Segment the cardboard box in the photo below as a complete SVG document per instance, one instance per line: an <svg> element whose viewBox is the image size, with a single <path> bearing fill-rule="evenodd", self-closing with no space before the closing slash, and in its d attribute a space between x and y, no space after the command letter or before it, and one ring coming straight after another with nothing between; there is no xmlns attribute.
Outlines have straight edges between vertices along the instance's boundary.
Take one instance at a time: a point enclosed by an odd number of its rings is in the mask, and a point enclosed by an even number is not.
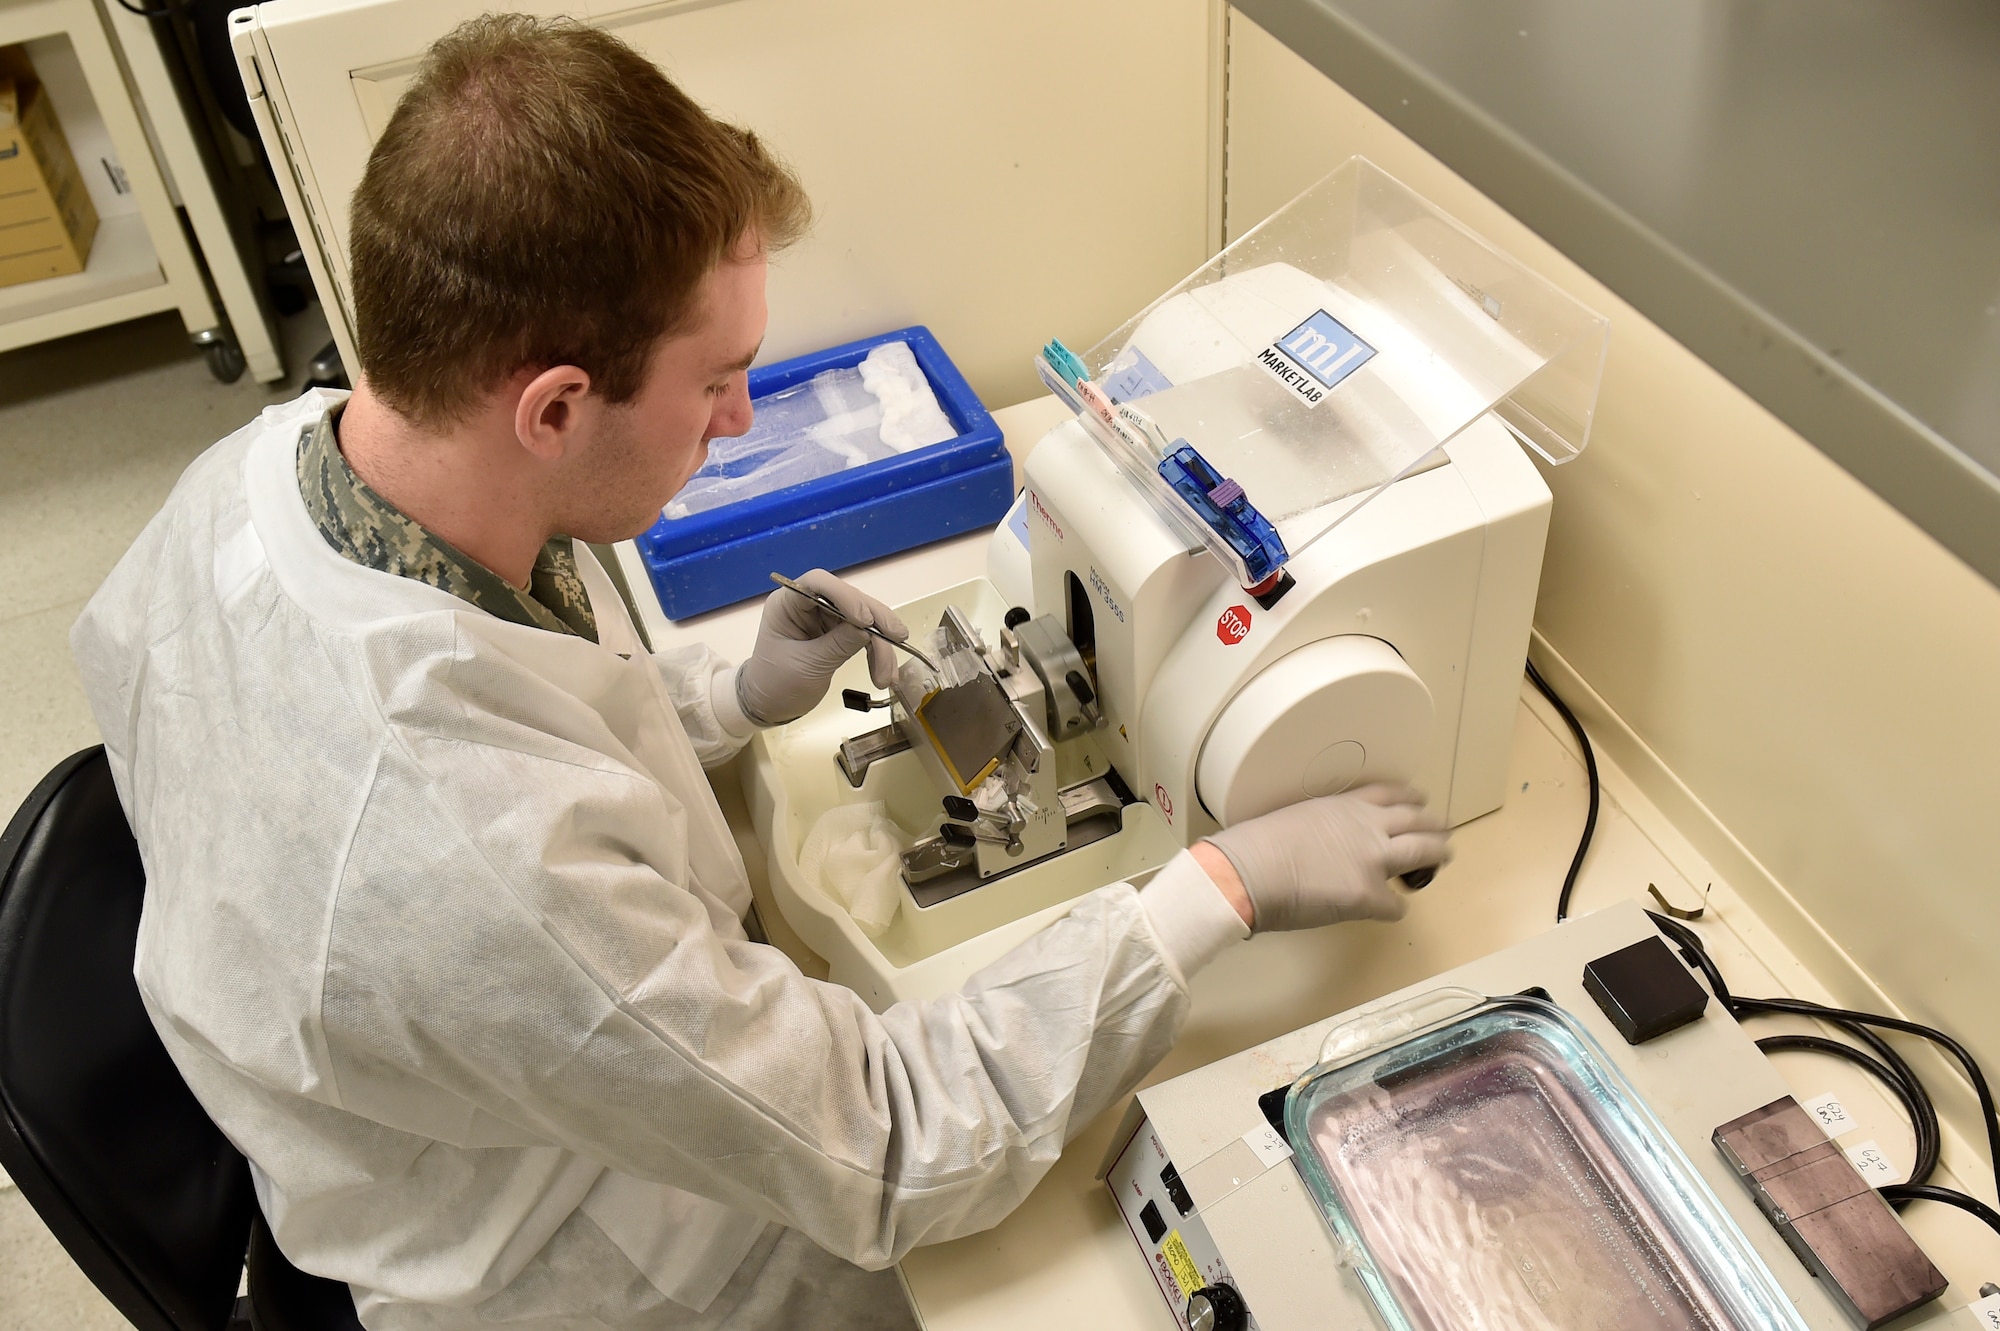
<svg viewBox="0 0 2000 1331"><path fill-rule="evenodd" d="M82 271L86 265L99 220L48 98L17 50L0 51L0 287Z"/></svg>

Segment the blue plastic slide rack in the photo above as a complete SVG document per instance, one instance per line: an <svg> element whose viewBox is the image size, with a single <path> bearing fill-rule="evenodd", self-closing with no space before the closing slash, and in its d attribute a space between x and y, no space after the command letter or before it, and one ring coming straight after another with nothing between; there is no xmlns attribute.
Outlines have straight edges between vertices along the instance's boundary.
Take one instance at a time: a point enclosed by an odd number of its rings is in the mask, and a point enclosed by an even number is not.
<svg viewBox="0 0 2000 1331"><path fill-rule="evenodd" d="M1013 467L999 428L928 328L915 325L750 371L748 389L753 400L798 384L826 370L856 366L879 343L907 342L957 435L954 439L679 519L662 519L635 542L663 611L676 621L772 591L771 571L795 577L815 567L838 570L999 522L1014 499Z"/></svg>
<svg viewBox="0 0 2000 1331"><path fill-rule="evenodd" d="M1276 576L1290 557L1273 525L1249 502L1240 483L1224 477L1185 440L1176 439L1173 450L1158 462L1157 471L1189 508L1223 539L1243 561L1253 590L1262 590L1262 583Z"/></svg>

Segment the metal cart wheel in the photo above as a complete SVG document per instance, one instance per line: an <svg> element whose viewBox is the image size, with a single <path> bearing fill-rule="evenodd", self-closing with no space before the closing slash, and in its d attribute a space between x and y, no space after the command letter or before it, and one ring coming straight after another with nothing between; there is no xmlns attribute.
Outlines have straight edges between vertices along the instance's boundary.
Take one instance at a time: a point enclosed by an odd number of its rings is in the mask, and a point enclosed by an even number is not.
<svg viewBox="0 0 2000 1331"><path fill-rule="evenodd" d="M308 389L317 388L347 389L351 386L336 342L330 340L308 363L304 387Z"/></svg>
<svg viewBox="0 0 2000 1331"><path fill-rule="evenodd" d="M224 328L211 328L193 334L191 340L202 352L212 376L221 383L233 383L242 375L246 367L245 356L233 336Z"/></svg>

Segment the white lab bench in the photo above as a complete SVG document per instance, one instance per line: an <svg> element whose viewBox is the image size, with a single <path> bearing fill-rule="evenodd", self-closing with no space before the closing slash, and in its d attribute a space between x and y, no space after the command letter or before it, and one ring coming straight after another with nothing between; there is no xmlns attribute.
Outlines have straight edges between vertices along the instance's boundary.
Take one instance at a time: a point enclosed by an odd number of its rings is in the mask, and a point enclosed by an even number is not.
<svg viewBox="0 0 2000 1331"><path fill-rule="evenodd" d="M1564 255L1224 0L1124 0L1096 5L899 0L841 7L802 0L611 0L580 6L538 1L528 9L585 13L653 57L701 101L777 144L814 193L821 226L773 272L774 358L918 321L929 324L989 401L1033 391L1025 352L1056 330L1089 342L1341 161L1359 152L1614 321L1590 454L1547 478L1556 498L1537 612L1536 660L1595 729L1606 784L1603 822L1576 896L1579 913L1658 885L1679 903L1708 896L1704 931L1727 977L1746 994L1783 992L1901 1010L1952 1029L1991 1058L2000 895L1991 892L1991 800L2000 772L2000 693L2000 595ZM1189 1069L1545 929L1583 814L1582 774L1561 725L1524 689L1507 806L1461 829L1458 857L1402 923L1253 940L1198 977L1193 1020L1157 1077ZM346 198L421 49L478 6L462 0L274 0L237 16L238 54L336 337L345 339ZM1092 1175L1113 1118L1090 1124L1021 1211L991 1232L911 1254L902 1270L924 1320L936 1329L1049 1321L1165 1327L1171 1322ZM1968 1216L1918 1204L1907 1219L1955 1288L1907 1325L1947 1322L2000 1267L2000 1244ZM985 538L971 535L849 571L869 592L898 603L982 571ZM1788 1053L1782 1070L1807 1097L1835 1089L1896 1162L1907 1167L1912 1142L1896 1111L1854 1068ZM657 646L698 638L739 659L755 639L755 602L671 626L659 614L629 545L620 555ZM1965 1087L1937 1077L1948 1180L1989 1199L1986 1155L1952 1133L1972 1122ZM1054 418L1031 402L998 414L1018 457ZM716 782L761 890L761 864L732 769ZM1052 126L1091 126L1112 156L1077 154ZM1657 127L1668 145L1704 127L1698 117ZM788 942L766 894L762 913L780 945ZM1115 163L1119 189L1099 189L1105 159Z"/></svg>
<svg viewBox="0 0 2000 1331"><path fill-rule="evenodd" d="M1298 934L1261 936L1228 951L1194 980L1192 1016L1171 1053L1145 1080L1164 1080L1515 943L1551 927L1556 897L1583 822L1585 773L1564 724L1524 680L1505 807L1457 829L1454 861L1418 896L1407 919L1394 925L1356 924ZM913 1304L928 1331L1011 1331L1026 1316L1060 1325L1173 1328L1174 1323L1096 1172L1123 1109L1122 1103L1081 1128L1056 1166L1015 1213L991 1231L912 1251L899 1268ZM1679 907L1706 906L1697 928L1736 993L1833 1001L1827 990L1614 761L1599 750L1604 801L1571 909L1577 916L1630 897L1654 907L1649 884ZM1942 1206L1917 1205L1904 1221L1953 1285L1943 1298L1891 1327L1973 1325L1962 1311L1983 1281L2000 1278L2000 1242L1972 1218ZM1902 1172L1912 1160L1914 1141L1898 1107L1859 1070L1817 1055L1786 1054L1776 1061L1801 1102L1832 1092L1846 1105L1857 1126L1837 1139L1848 1149L1873 1140ZM844 575L892 605L983 573L987 534L979 532L864 565ZM634 547L619 546L621 562L655 648L700 639L734 660L752 647L761 602L752 601L675 624L660 614ZM810 974L825 968L785 931L764 886L762 854L748 826L733 764L717 774L718 795L738 834L767 926ZM994 413L1018 462L1043 432L1065 417L1061 405L1045 397ZM1939 1183L1984 1194L1985 1154L1947 1127ZM1758 1019L1753 1036L1810 1027L1784 1019Z"/></svg>

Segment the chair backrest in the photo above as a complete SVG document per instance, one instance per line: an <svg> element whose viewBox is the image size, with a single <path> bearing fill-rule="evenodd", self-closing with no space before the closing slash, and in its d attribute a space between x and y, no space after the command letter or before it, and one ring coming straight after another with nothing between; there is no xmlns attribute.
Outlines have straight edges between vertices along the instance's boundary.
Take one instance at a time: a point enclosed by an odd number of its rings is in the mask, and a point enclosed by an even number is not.
<svg viewBox="0 0 2000 1331"><path fill-rule="evenodd" d="M173 1065L142 1004L132 969L146 877L101 746L67 758L38 785L0 838L0 1163L86 1275L139 1331L215 1331L229 1323L256 1203L246 1162L205 1114Z"/></svg>

